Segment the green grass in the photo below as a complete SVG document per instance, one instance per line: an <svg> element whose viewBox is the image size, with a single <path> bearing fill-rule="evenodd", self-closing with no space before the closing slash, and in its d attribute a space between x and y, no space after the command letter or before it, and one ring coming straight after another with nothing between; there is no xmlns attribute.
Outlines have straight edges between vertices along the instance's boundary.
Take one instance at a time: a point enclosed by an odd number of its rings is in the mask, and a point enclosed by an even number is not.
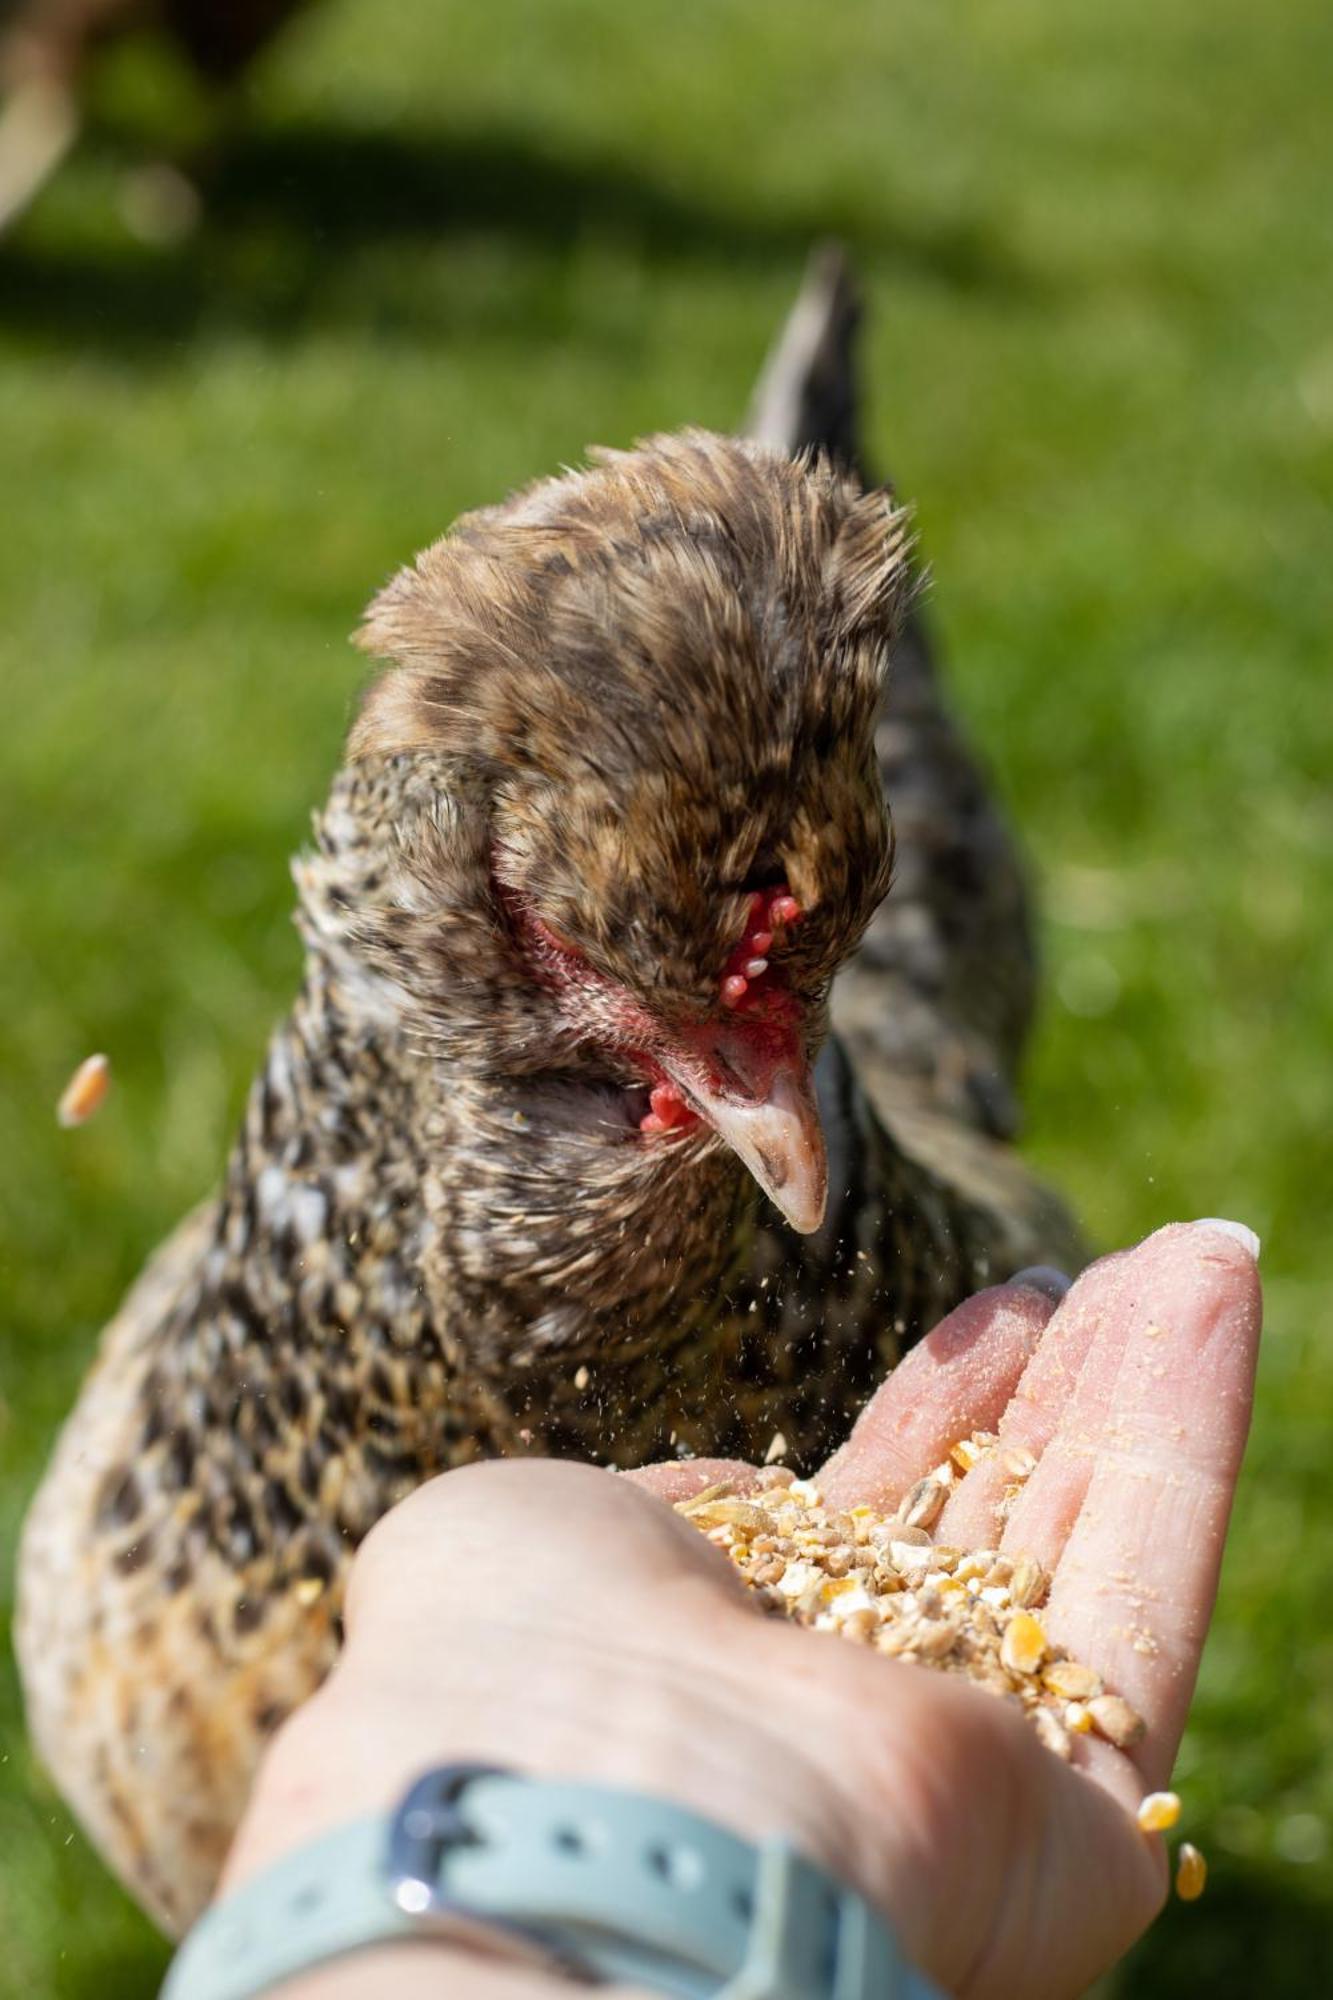
<svg viewBox="0 0 1333 2000"><path fill-rule="evenodd" d="M99 129L0 256L0 433L5 462L0 567L0 1103L0 1597L8 1597L14 1529L103 1321L148 1249L215 1177L250 1068L297 969L284 864L330 771L361 668L343 641L371 587L458 511L604 441L685 421L733 421L813 236L834 229L850 241L872 298L867 355L876 454L918 503L954 685L1045 879L1050 992L1029 1078L1030 1150L1109 1244L1182 1214L1237 1214L1263 1231L1270 1312L1256 1429L1181 1782L1215 1877L1203 1905L1171 1913L1108 1990L1120 1995L1315 1991L1333 1918L1333 1546L1326 1436L1333 1413L1327 1134L1333 1119L1333 791L1326 634L1333 628L1333 339L1328 318L1333 20L1319 0L957 4L520 0L393 9L340 0L304 20L265 70L249 124L221 159L203 230L171 253L132 243L117 217L119 177L150 134L188 128L195 112L159 70L121 63L105 83ZM33 1999L148 1993L163 1953L93 1859L26 1749L8 1650L0 1677L0 1990ZM113 1053L116 1093L96 1125L62 1135L50 1109L72 1063L93 1046Z"/></svg>

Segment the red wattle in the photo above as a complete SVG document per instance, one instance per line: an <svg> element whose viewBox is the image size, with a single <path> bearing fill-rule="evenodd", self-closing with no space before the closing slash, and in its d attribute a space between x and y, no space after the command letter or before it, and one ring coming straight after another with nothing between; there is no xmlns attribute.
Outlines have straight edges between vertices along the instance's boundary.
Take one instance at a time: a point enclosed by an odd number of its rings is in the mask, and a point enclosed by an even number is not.
<svg viewBox="0 0 1333 2000"><path fill-rule="evenodd" d="M675 1085L667 1081L656 1084L649 1093L650 1111L640 1122L639 1130L647 1135L686 1128L699 1122L696 1114Z"/></svg>

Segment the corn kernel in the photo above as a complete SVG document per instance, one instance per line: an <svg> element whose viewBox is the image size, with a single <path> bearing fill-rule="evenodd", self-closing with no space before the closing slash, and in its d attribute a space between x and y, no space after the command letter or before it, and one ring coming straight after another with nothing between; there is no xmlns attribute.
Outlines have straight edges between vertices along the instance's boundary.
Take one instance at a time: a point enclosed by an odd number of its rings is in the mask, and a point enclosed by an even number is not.
<svg viewBox="0 0 1333 2000"><path fill-rule="evenodd" d="M1096 1731L1120 1749L1127 1749L1141 1739L1145 1732L1145 1725L1142 1717L1122 1697L1115 1695L1101 1695L1090 1700L1087 1705Z"/></svg>
<svg viewBox="0 0 1333 2000"><path fill-rule="evenodd" d="M1177 1824L1181 1813L1181 1802L1178 1795L1170 1791L1148 1793L1138 1807L1136 1817L1139 1828L1145 1832L1159 1832L1169 1830Z"/></svg>
<svg viewBox="0 0 1333 2000"><path fill-rule="evenodd" d="M1181 1843L1178 1856L1175 1884L1177 1896L1184 1901L1197 1900L1203 1892L1207 1877L1207 1863L1199 1849L1190 1843Z"/></svg>
<svg viewBox="0 0 1333 2000"><path fill-rule="evenodd" d="M97 1112L106 1098L110 1083L109 1061L105 1054L96 1054L87 1058L76 1070L66 1086L57 1106L58 1123L68 1128L83 1124Z"/></svg>
<svg viewBox="0 0 1333 2000"><path fill-rule="evenodd" d="M1063 1660L1049 1663L1042 1675L1043 1685L1051 1692L1068 1701L1082 1702L1099 1695L1103 1692L1103 1684L1100 1676L1092 1668L1072 1660Z"/></svg>
<svg viewBox="0 0 1333 2000"><path fill-rule="evenodd" d="M1011 1672L1027 1675L1036 1671L1045 1655L1047 1644L1046 1634L1039 1620L1027 1611L1019 1611L1008 1622L1001 1641L1001 1662Z"/></svg>

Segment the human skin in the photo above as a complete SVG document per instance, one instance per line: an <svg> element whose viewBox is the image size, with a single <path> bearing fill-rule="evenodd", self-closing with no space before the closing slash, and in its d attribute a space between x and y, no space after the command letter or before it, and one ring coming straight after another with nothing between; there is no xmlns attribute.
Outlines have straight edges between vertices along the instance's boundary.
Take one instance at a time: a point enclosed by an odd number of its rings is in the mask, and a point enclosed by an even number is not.
<svg viewBox="0 0 1333 2000"><path fill-rule="evenodd" d="M624 1475L549 1461L502 1461L445 1474L400 1506L367 1539L350 1579L346 1647L331 1680L282 1730L267 1755L223 1879L224 1895L283 1852L365 1812L386 1811L426 1767L468 1758L666 1795L755 1839L779 1831L886 1911L914 1962L964 2000L1066 2000L1115 1962L1155 1916L1167 1888L1164 1843L1135 1826L1137 1800L1168 1781L1193 1691L1249 1419L1261 1310L1258 1269L1240 1234L1203 1222L1172 1226L1088 1269L1061 1302L1020 1281L970 1299L904 1360L818 1478L831 1502L889 1507L963 1435L985 1428L1034 1452L1038 1465L1004 1526L994 1516L1002 1475L986 1460L955 1488L936 1532L948 1544L1034 1552L1053 1575L1046 1628L1143 1713L1147 1732L1129 1753L1079 1738L1072 1767L1048 1753L1013 1706L961 1682L761 1615L722 1555L666 1505L726 1473L747 1484L753 1469L700 1461ZM390 1991L399 2000L448 1991L462 2000L551 2000L559 1981L432 1941L369 1950L289 1983L290 2000L337 2000Z"/></svg>

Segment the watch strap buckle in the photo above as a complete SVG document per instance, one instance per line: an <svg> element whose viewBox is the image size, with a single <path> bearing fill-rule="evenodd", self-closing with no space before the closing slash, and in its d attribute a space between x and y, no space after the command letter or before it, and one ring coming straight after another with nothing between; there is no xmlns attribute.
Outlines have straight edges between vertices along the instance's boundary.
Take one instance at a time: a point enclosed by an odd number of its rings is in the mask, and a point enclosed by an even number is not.
<svg viewBox="0 0 1333 2000"><path fill-rule="evenodd" d="M474 1780L505 1775L500 1767L477 1762L458 1762L428 1772L411 1787L394 1814L389 1831L387 1870L389 1891L395 1904L404 1914L415 1917L442 1912L449 1907L440 1885L440 1870L446 1854L456 1847L476 1844L479 1835L460 1810L460 1798Z"/></svg>

